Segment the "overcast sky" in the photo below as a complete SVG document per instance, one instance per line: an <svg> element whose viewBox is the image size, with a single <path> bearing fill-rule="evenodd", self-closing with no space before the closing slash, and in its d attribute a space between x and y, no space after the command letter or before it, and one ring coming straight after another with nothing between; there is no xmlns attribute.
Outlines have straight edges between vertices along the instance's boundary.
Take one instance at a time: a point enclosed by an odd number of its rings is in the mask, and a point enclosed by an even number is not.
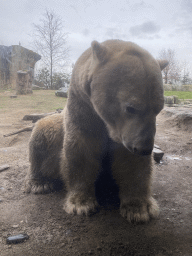
<svg viewBox="0 0 192 256"><path fill-rule="evenodd" d="M157 58L162 48L170 48L175 50L178 59L182 62L186 60L189 64L189 69L192 69L192 0L133 0L53 0L0 0L0 45L16 45L20 42L22 46L30 48L30 34L33 28L32 23L38 24L39 21L46 9L52 10L64 20L64 31L69 32L68 41L68 45L70 48L70 56L71 62L75 62L82 52L88 48L93 40L101 42L108 39L120 39L135 42L149 51L153 56Z"/></svg>

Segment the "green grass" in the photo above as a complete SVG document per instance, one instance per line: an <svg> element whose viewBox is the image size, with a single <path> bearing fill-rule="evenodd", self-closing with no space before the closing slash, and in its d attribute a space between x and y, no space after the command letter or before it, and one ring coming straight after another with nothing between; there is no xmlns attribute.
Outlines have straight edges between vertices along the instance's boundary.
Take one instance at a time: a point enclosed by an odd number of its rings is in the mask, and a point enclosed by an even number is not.
<svg viewBox="0 0 192 256"><path fill-rule="evenodd" d="M167 96L174 96L172 95L178 96L178 98L183 100L186 99L192 99L192 92L190 91L184 92L186 91L164 91L164 95Z"/></svg>
<svg viewBox="0 0 192 256"><path fill-rule="evenodd" d="M13 93L9 91L2 91L1 89L0 94L0 109L7 110L7 109L18 110L22 109L37 110L34 112L49 112L54 111L59 108L63 108L66 103L67 98L57 97L55 95L55 91L53 90L39 90L33 91L33 94L27 95L18 95L17 98L10 98L10 97Z"/></svg>

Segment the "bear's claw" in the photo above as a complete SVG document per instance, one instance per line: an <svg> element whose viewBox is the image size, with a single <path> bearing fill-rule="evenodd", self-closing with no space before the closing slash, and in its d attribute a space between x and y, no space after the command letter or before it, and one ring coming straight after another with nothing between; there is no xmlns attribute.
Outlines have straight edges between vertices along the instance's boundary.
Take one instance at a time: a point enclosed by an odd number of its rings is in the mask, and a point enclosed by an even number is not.
<svg viewBox="0 0 192 256"><path fill-rule="evenodd" d="M77 196L76 198L73 196L68 196L66 200L65 201L63 209L69 214L85 215L89 215L91 213L95 212L97 208L98 204L96 200L97 199L91 198L86 198L88 199L79 200L82 199Z"/></svg>
<svg viewBox="0 0 192 256"><path fill-rule="evenodd" d="M149 218L154 218L158 216L159 212L159 208L156 201L152 196L147 202L144 202L138 203L138 201L132 201L125 203L121 204L120 211L121 215L125 218L131 223L145 223L149 221L151 219Z"/></svg>
<svg viewBox="0 0 192 256"><path fill-rule="evenodd" d="M50 183L48 184L39 184L38 182L31 180L27 180L25 183L24 192L26 193L43 194L52 192L54 190L53 186L54 185Z"/></svg>

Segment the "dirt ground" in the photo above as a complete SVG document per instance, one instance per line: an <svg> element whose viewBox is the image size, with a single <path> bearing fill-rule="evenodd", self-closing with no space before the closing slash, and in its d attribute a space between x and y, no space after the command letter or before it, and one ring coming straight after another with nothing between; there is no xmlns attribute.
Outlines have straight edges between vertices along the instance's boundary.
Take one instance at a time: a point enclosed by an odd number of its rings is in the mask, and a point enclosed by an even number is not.
<svg viewBox="0 0 192 256"><path fill-rule="evenodd" d="M21 128L32 123L21 120L25 114L29 114L28 110L14 111L7 113L0 111L0 165L9 164L10 168L0 173L0 256L51 255L119 255L142 256L153 255L157 256L172 255L192 256L192 124L191 120L180 122L176 117L176 113L183 110L179 108L165 108L157 118L157 131L155 143L161 147L165 154L160 164L155 164L155 171L153 183L153 193L159 204L161 210L158 219L154 220L147 224L139 225L129 224L119 213L117 196L112 191L107 195L112 198L107 198L102 205L99 212L89 217L67 215L62 209L62 205L65 191L42 195L23 194L23 181L29 167L28 154L28 144L31 132L25 132L9 137L3 137L3 135ZM23 243L10 245L6 244L6 238L11 235L19 234L26 233L30 238ZM185 108L184 112L192 112L192 108ZM113 190L113 184L110 189Z"/></svg>

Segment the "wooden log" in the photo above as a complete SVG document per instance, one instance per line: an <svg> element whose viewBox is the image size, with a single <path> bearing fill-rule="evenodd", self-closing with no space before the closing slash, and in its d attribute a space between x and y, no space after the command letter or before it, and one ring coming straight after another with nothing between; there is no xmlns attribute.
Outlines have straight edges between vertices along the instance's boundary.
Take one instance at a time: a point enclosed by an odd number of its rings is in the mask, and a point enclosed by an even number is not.
<svg viewBox="0 0 192 256"><path fill-rule="evenodd" d="M58 113L61 113L62 111L62 109L57 109L57 111L55 112L46 113L42 114L33 114L25 115L23 118L23 120L28 121L28 120L32 120L32 123L34 123L40 119L45 117L51 115ZM7 137L23 132L28 131L32 131L34 127L35 123L34 125L26 127L15 132L14 132L7 134L6 134L2 136Z"/></svg>
<svg viewBox="0 0 192 256"><path fill-rule="evenodd" d="M34 124L33 126L29 126L19 130L15 132L10 133L2 136L7 137L23 132L28 131L32 131L33 127L34 129Z"/></svg>
<svg viewBox="0 0 192 256"><path fill-rule="evenodd" d="M11 167L7 164L0 166L0 172L1 172Z"/></svg>
<svg viewBox="0 0 192 256"><path fill-rule="evenodd" d="M49 112L51 113L37 114L33 114L25 115L23 118L23 120L27 121L32 120L32 123L34 123L38 121L40 119L45 117L49 115L52 115L59 112Z"/></svg>

